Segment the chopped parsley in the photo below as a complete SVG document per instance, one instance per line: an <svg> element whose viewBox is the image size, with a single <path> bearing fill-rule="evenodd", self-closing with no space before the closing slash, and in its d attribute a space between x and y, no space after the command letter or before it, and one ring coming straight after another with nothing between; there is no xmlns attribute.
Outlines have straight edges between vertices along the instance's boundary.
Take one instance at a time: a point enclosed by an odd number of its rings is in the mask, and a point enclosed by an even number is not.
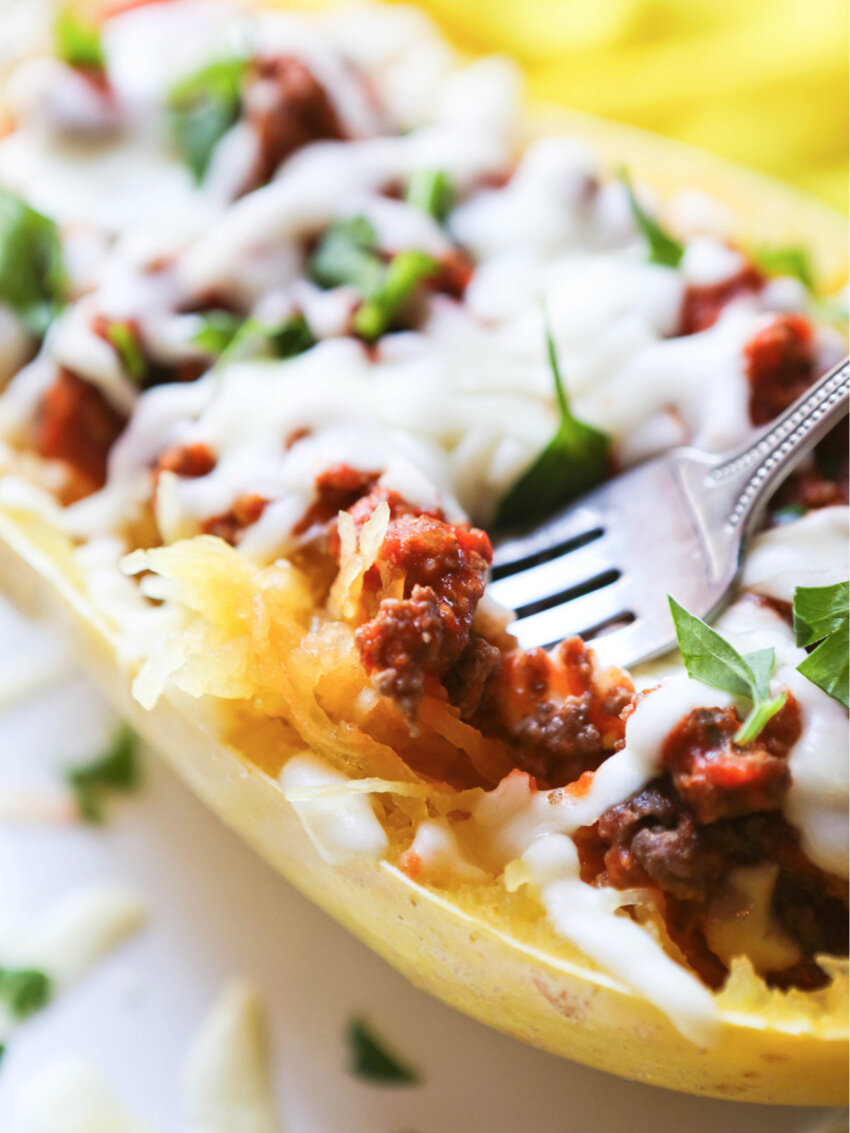
<svg viewBox="0 0 850 1133"><path fill-rule="evenodd" d="M54 38L56 54L61 59L73 67L96 69L103 69L105 62L99 25L88 20L69 3L58 9L54 23Z"/></svg>
<svg viewBox="0 0 850 1133"><path fill-rule="evenodd" d="M5 188L0 188L0 302L4 302L18 314L32 335L37 338L43 337L50 323L64 304L67 292L67 282L58 228L54 222L35 210Z"/></svg>
<svg viewBox="0 0 850 1133"><path fill-rule="evenodd" d="M381 286L384 273L384 263L377 250L377 235L371 223L365 217L359 216L335 222L329 227L318 244L310 263L310 273L315 282L325 288L352 286L366 297L372 294Z"/></svg>
<svg viewBox="0 0 850 1133"><path fill-rule="evenodd" d="M139 341L137 333L131 323L126 321L117 320L106 323L105 334L107 339L116 351L123 367L131 379L138 384L142 384L147 372L147 363Z"/></svg>
<svg viewBox="0 0 850 1133"><path fill-rule="evenodd" d="M814 648L797 668L809 680L846 707L850 698L848 687L850 683L850 615L848 611L848 594L850 583L842 582L832 585L817 587L796 587L793 601L793 625L796 645Z"/></svg>
<svg viewBox="0 0 850 1133"><path fill-rule="evenodd" d="M796 278L811 292L814 287L814 275L809 254L804 248L793 246L780 246L760 245L750 250L754 264L770 276L790 276Z"/></svg>
<svg viewBox="0 0 850 1133"><path fill-rule="evenodd" d="M434 275L440 269L437 260L415 248L397 253L385 269L381 282L372 294L367 297L354 315L353 326L356 333L367 340L375 340L386 331L403 304L421 281Z"/></svg>
<svg viewBox="0 0 850 1133"><path fill-rule="evenodd" d="M376 232L370 222L363 216L336 222L326 232L313 255L310 266L311 277L323 287L352 286L363 296L363 302L354 315L353 330L361 337L373 342L388 329L404 303L419 283L435 274L439 267L437 260L418 249L409 249L398 253L386 264L378 249Z"/></svg>
<svg viewBox="0 0 850 1133"><path fill-rule="evenodd" d="M50 996L51 986L49 977L42 971L35 969L18 969L0 968L0 998L7 1006L14 1017L18 1019L26 1018L45 1006Z"/></svg>
<svg viewBox="0 0 850 1133"><path fill-rule="evenodd" d="M355 1076L379 1084L413 1085L420 1081L419 1074L392 1054L374 1034L364 1019L356 1018L350 1022L347 1031L347 1039L350 1057L350 1071Z"/></svg>
<svg viewBox="0 0 850 1133"><path fill-rule="evenodd" d="M552 372L559 415L559 424L555 434L533 463L501 500L496 513L496 527L528 526L601 482L604 478L609 448L609 439L606 434L575 417L571 410L560 372L553 337L547 322L545 331L548 357Z"/></svg>
<svg viewBox="0 0 850 1133"><path fill-rule="evenodd" d="M303 315L298 313L276 324L265 323L253 317L244 320L219 357L218 365L253 359L283 360L294 357L306 351L315 344L315 339Z"/></svg>
<svg viewBox="0 0 850 1133"><path fill-rule="evenodd" d="M211 355L218 356L224 353L233 341L245 321L243 317L226 310L212 310L199 315L202 321L200 329L193 335L192 342L205 352Z"/></svg>
<svg viewBox="0 0 850 1133"><path fill-rule="evenodd" d="M104 752L91 761L70 769L67 775L68 782L76 797L80 812L86 822L99 823L103 818L103 797L110 791L130 792L138 785L140 778L138 740L134 732L126 725L121 725Z"/></svg>
<svg viewBox="0 0 850 1133"><path fill-rule="evenodd" d="M440 169L419 169L414 172L409 182L406 197L407 202L432 216L439 222L444 221L451 207L453 194L450 180L446 172Z"/></svg>
<svg viewBox="0 0 850 1133"><path fill-rule="evenodd" d="M647 242L649 249L649 261L653 263L674 268L678 267L684 254L684 245L666 232L654 218L649 215L637 199L628 173L623 169L620 176L626 188L632 213L639 230Z"/></svg>
<svg viewBox="0 0 850 1133"><path fill-rule="evenodd" d="M234 58L216 61L182 79L171 88L168 99L172 133L179 152L191 169L196 181L202 182L217 144L239 118L242 106L242 87L248 64L245 59Z"/></svg>
<svg viewBox="0 0 850 1133"><path fill-rule="evenodd" d="M669 603L679 647L689 676L706 684L752 702L752 708L734 737L734 743L743 745L754 740L773 716L782 708L787 698L785 691L772 699L768 686L774 667L774 648L764 649L742 655L717 632L700 619L686 610L669 595Z"/></svg>

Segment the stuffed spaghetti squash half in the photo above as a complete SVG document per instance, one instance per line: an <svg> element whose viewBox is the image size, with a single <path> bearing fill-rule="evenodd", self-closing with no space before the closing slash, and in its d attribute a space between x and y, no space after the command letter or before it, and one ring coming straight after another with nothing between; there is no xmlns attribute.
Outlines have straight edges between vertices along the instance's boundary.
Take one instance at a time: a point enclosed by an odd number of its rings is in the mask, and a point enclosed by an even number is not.
<svg viewBox="0 0 850 1133"><path fill-rule="evenodd" d="M844 223L800 197L660 140L564 114L536 131L521 116L515 73L503 59L460 62L419 14L400 8L341 8L314 14L181 1L124 5L103 20L64 10L52 54L27 59L7 78L0 175L0 583L25 606L63 624L115 703L210 806L297 886L419 985L482 1020L548 1050L642 1081L729 1098L792 1103L834 1103L845 1095L847 1036L847 442L842 428L783 487L751 544L737 596L712 629L678 610L679 644L712 659L697 675L677 654L629 673L598 663L590 634L524 651L487 590L493 536L537 521L609 475L681 443L726 451L783 410L846 349L835 321L844 274ZM723 668L756 658L763 680L748 692Z"/></svg>

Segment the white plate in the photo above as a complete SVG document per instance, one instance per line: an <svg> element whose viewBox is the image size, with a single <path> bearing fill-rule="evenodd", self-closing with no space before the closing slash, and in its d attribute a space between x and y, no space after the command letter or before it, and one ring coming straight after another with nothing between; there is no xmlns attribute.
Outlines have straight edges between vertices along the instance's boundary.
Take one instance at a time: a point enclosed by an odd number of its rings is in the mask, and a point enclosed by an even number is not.
<svg viewBox="0 0 850 1133"><path fill-rule="evenodd" d="M842 1116L821 1110L762 1107L699 1099L629 1082L549 1056L488 1029L420 993L308 902L218 823L153 756L147 758L144 790L110 805L106 827L60 826L0 820L0 908L3 920L29 917L77 886L109 880L139 891L151 910L150 925L50 1006L14 1033L0 1068L0 1131L15 1133L16 1099L43 1066L66 1054L83 1054L97 1065L128 1107L163 1133L182 1132L179 1074L189 1041L224 983L234 975L248 976L261 989L270 1022L282 1128L288 1133L592 1133L657 1133L660 1129L734 1133L811 1133L842 1128ZM89 757L106 738L115 720L86 680L73 677L0 715L0 804L13 788L56 789L63 765ZM346 1070L345 1025L354 1013L367 1015L379 1033L423 1073L424 1083L415 1087L376 1087L351 1078ZM26 670L26 656L45 647L43 637L0 606L0 689Z"/></svg>

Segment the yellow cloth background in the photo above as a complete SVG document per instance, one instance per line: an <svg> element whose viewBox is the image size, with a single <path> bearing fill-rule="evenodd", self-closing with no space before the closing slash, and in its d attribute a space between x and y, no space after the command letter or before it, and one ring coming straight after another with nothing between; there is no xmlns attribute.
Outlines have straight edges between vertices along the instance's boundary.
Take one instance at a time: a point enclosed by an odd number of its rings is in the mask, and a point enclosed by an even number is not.
<svg viewBox="0 0 850 1133"><path fill-rule="evenodd" d="M499 50L513 55L526 70L530 95L667 134L784 179L815 194L845 212L848 204L848 0L418 0L461 46L476 51Z"/></svg>

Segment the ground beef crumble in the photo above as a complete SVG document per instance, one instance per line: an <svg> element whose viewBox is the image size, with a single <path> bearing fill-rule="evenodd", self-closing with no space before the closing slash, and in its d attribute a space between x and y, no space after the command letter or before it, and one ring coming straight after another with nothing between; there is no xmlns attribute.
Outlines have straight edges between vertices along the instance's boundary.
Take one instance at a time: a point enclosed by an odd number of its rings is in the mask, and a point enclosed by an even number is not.
<svg viewBox="0 0 850 1133"><path fill-rule="evenodd" d="M403 598L382 598L375 614L357 630L356 641L362 661L377 690L394 700L409 719L413 720L425 691L427 677L442 678L460 662L470 644L473 616L484 590L485 574L493 554L488 537L477 529L451 524L428 514L412 515L403 514L391 519L373 569L380 574L385 587L390 579L403 579ZM463 667L469 669L468 656Z"/></svg>
<svg viewBox="0 0 850 1133"><path fill-rule="evenodd" d="M716 322L725 306L737 298L759 292L765 283L764 276L752 265L748 265L734 275L718 284L697 286L693 284L687 288L684 295L680 315L680 334L689 335L709 329Z"/></svg>
<svg viewBox="0 0 850 1133"><path fill-rule="evenodd" d="M107 399L100 389L69 370L61 368L55 380L42 397L35 424L35 448L41 457L65 461L80 480L80 494L84 495L103 486L106 480L107 460L111 447L124 428L125 418Z"/></svg>
<svg viewBox="0 0 850 1133"><path fill-rule="evenodd" d="M319 140L344 139L345 133L329 95L306 65L293 55L261 56L253 64L245 94L246 115L258 138L258 156L246 191L267 184L283 161L306 144Z"/></svg>

